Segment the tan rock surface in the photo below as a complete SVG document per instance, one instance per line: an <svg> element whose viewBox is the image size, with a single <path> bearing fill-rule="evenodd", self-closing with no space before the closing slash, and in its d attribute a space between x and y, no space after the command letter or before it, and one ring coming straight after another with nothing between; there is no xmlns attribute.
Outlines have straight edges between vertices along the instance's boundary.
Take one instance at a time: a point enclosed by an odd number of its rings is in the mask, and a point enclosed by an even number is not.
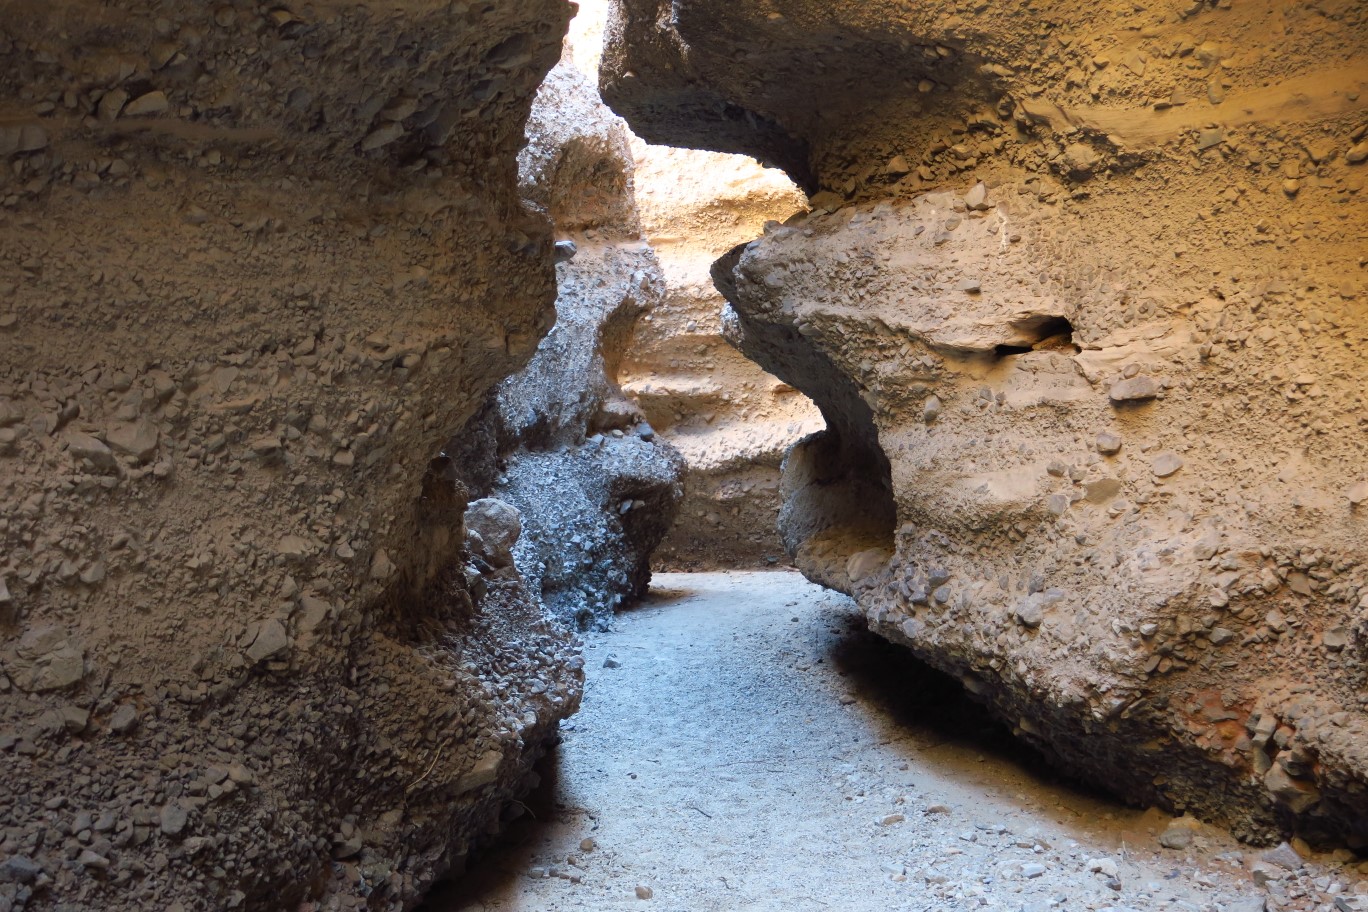
<svg viewBox="0 0 1368 912"><path fill-rule="evenodd" d="M1362 846L1368 837L1368 701L1364 694L1368 634L1365 517L1353 494L1368 468L1360 369L1368 328L1363 309L1364 172L1352 152L1364 133L1363 10L1256 3L1142 10L1070 3L967 11L894 2L825 4L675 3L668 19L649 0L623 0L605 59L604 94L644 137L769 156L815 190L813 210L717 263L714 275L740 316L736 337L747 353L818 402L831 429L788 455L784 536L807 574L856 595L874 628L950 673L1066 766L1135 800L1196 811L1254 839L1292 830Z"/></svg>
<svg viewBox="0 0 1368 912"><path fill-rule="evenodd" d="M492 826L580 692L572 642L510 574L472 583L447 567L462 554L465 493L427 466L446 436L476 410L491 386L526 362L551 323L554 292L549 225L518 199L516 159L534 90L556 59L570 10L563 2L356 4L318 7L13 1L0 4L0 492L0 857L11 858L0 899L27 908L280 908L313 898L323 907L405 908Z"/></svg>
<svg viewBox="0 0 1368 912"><path fill-rule="evenodd" d="M771 563L783 555L777 533L779 466L786 449L798 439L823 427L817 410L805 396L761 370L726 341L722 332L727 306L708 275L712 262L733 246L758 234L766 221L784 219L805 208L805 198L780 170L763 168L748 157L652 145L632 137L635 197L640 214L640 231L658 259L664 289L660 299L638 323L620 367L624 390L638 403L656 433L681 451L688 463L687 492L671 531L656 553L656 562L671 566L744 566ZM596 75L610 3L606 0L584 0L573 22L569 41L575 67Z"/></svg>
<svg viewBox="0 0 1368 912"><path fill-rule="evenodd" d="M726 341L722 332L730 309L711 281L711 261L740 241L755 236L769 220L786 218L803 207L803 197L782 174L738 156L653 146L637 141L633 146L637 162L637 194L645 234L659 258L666 288L661 303L641 322L623 366L626 391L636 399L654 428L682 452L689 466L688 493L675 526L657 553L659 560L671 565L740 566L760 564L783 555L777 532L780 461L792 442L823 427L817 408L801 393L761 369Z"/></svg>

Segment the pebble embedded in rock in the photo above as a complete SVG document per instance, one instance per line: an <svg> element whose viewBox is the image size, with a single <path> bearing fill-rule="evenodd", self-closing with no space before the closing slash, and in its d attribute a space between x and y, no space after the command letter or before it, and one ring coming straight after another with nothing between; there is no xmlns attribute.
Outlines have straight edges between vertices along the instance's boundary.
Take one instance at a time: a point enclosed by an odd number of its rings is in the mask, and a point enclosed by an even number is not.
<svg viewBox="0 0 1368 912"><path fill-rule="evenodd" d="M1077 178L1089 178L1099 166L1101 159L1093 147L1084 143L1073 143L1066 147L1064 151L1063 159L1071 173Z"/></svg>
<svg viewBox="0 0 1368 912"><path fill-rule="evenodd" d="M1016 609L1016 617L1023 626L1032 629L1040 627L1043 622L1043 607L1040 601L1033 597L1028 597L1019 604Z"/></svg>
<svg viewBox="0 0 1368 912"><path fill-rule="evenodd" d="M1109 392L1110 399L1114 402L1138 402L1153 399L1158 396L1161 390L1159 383L1152 377L1141 375L1120 380L1113 384Z"/></svg>
<svg viewBox="0 0 1368 912"><path fill-rule="evenodd" d="M255 664L279 657L289 646L289 636L284 626L280 620L271 618L261 624L256 636L247 649L247 655Z"/></svg>
<svg viewBox="0 0 1368 912"><path fill-rule="evenodd" d="M160 812L160 829L162 833L174 837L179 836L186 828L189 818L189 811L179 803L173 802L163 806Z"/></svg>
<svg viewBox="0 0 1368 912"><path fill-rule="evenodd" d="M135 422L120 424L110 428L105 436L109 444L114 450L132 456L141 461L145 461L155 454L159 439L159 431L151 421L141 420Z"/></svg>
<svg viewBox="0 0 1368 912"><path fill-rule="evenodd" d="M654 894L651 887L643 885L638 885L635 889L635 894L638 899L643 900L648 900L652 899Z"/></svg>
<svg viewBox="0 0 1368 912"><path fill-rule="evenodd" d="M1120 452L1123 442L1121 436L1117 434L1109 432L1100 432L1096 438L1096 446L1099 453L1109 456L1114 455Z"/></svg>
<svg viewBox="0 0 1368 912"><path fill-rule="evenodd" d="M391 121L382 125L365 137L360 144L361 151L372 151L391 144L401 138L404 134L404 128L401 123Z"/></svg>
<svg viewBox="0 0 1368 912"><path fill-rule="evenodd" d="M1268 884L1282 880L1287 876L1287 871L1277 865L1262 861L1257 861L1249 866L1250 875L1255 884L1262 887Z"/></svg>
<svg viewBox="0 0 1368 912"><path fill-rule="evenodd" d="M972 211L981 211L989 208L987 201L987 188L985 183L981 181L973 186L965 197L965 204L968 209Z"/></svg>
<svg viewBox="0 0 1368 912"><path fill-rule="evenodd" d="M1349 628L1342 626L1338 626L1324 632L1322 636L1322 642L1325 647L1333 651L1339 651L1345 648L1349 643L1351 639L1351 634Z"/></svg>
<svg viewBox="0 0 1368 912"><path fill-rule="evenodd" d="M1159 836L1158 841L1162 847L1174 850L1180 850L1187 849L1193 843L1194 833L1192 828L1175 820Z"/></svg>
<svg viewBox="0 0 1368 912"><path fill-rule="evenodd" d="M123 115L129 117L160 114L169 110L169 101L165 93L159 90L146 93L129 102L123 109Z"/></svg>
<svg viewBox="0 0 1368 912"><path fill-rule="evenodd" d="M1197 140L1197 150L1202 151L1217 146L1225 142L1225 136L1223 131L1219 128L1202 129L1199 133Z"/></svg>
<svg viewBox="0 0 1368 912"><path fill-rule="evenodd" d="M115 120L123 110L129 98L128 94L125 90L117 88L105 92L98 104L96 109L98 118L103 121L109 122Z"/></svg>
<svg viewBox="0 0 1368 912"><path fill-rule="evenodd" d="M109 730L116 734L126 734L132 731L138 724L138 715L136 707L131 703L122 703L111 715L108 722Z"/></svg>
<svg viewBox="0 0 1368 912"><path fill-rule="evenodd" d="M512 550L522 532L521 513L510 504L495 498L484 498L470 503L465 512L465 522L467 529L477 534L478 539L472 539L473 550L494 567L509 567L513 561Z"/></svg>
<svg viewBox="0 0 1368 912"><path fill-rule="evenodd" d="M1356 507L1368 501L1368 480L1363 480L1352 485L1347 492L1347 497L1351 505Z"/></svg>
<svg viewBox="0 0 1368 912"><path fill-rule="evenodd" d="M0 883L31 884L43 873L42 867L30 858L24 855L14 854L0 863Z"/></svg>
<svg viewBox="0 0 1368 912"><path fill-rule="evenodd" d="M1153 474L1157 477L1164 478L1171 476L1184 466L1184 461L1181 456L1171 451L1158 453L1152 462L1151 466Z"/></svg>
<svg viewBox="0 0 1368 912"><path fill-rule="evenodd" d="M1261 853L1259 857L1265 863L1272 864L1292 872L1299 871L1304 865L1303 859L1286 841L1277 846Z"/></svg>
<svg viewBox="0 0 1368 912"><path fill-rule="evenodd" d="M108 869L110 865L109 859L89 849L84 849L77 858L77 863L84 867L100 870Z"/></svg>
<svg viewBox="0 0 1368 912"><path fill-rule="evenodd" d="M1104 477L1090 480L1084 483L1085 498L1089 503L1100 504L1106 503L1122 492L1123 486L1119 479L1111 477Z"/></svg>
<svg viewBox="0 0 1368 912"><path fill-rule="evenodd" d="M98 468L110 469L117 465L113 453L105 443L90 435L78 433L73 433L67 437L68 451L75 457L88 460Z"/></svg>
<svg viewBox="0 0 1368 912"><path fill-rule="evenodd" d="M61 713L64 728L69 734L76 735L80 734L88 728L90 715L89 711L83 708L75 706L67 706L62 708Z"/></svg>

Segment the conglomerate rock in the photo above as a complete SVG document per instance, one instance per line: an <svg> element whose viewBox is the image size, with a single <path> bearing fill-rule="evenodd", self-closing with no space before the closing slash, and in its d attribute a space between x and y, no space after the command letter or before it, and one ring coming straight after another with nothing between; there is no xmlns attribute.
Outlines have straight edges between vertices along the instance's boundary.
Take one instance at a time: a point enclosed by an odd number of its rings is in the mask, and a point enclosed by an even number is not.
<svg viewBox="0 0 1368 912"><path fill-rule="evenodd" d="M591 83L566 59L553 70L537 96L528 130L529 144L520 157L523 195L547 209L559 236L557 323L528 365L493 391L481 412L449 442L446 450L471 491L508 502L520 511L524 532L514 549L515 562L531 589L541 595L551 613L578 626L607 626L616 607L645 594L650 578L650 556L673 522L683 493L683 460L673 447L661 440L616 382L620 364L639 317L658 305L662 289L661 270L653 250L642 238L633 190L633 161L623 123L600 102Z"/></svg>
<svg viewBox="0 0 1368 912"><path fill-rule="evenodd" d="M553 319L552 232L519 198L516 158L535 90L556 60L571 8L560 0L325 5L11 0L0 4L0 601L0 908L172 909L405 908L491 828L580 694L579 662L570 635L507 568L465 576L464 492L435 452L500 380L527 362Z"/></svg>
<svg viewBox="0 0 1368 912"><path fill-rule="evenodd" d="M603 65L604 96L646 139L750 153L781 164L814 192L811 210L718 261L713 276L734 307L731 332L744 352L815 400L830 427L792 449L785 465L784 537L806 574L856 595L873 628L947 671L1066 767L1131 799L1194 811L1258 840L1279 831L1368 844L1368 415L1361 376L1368 329L1363 268L1368 72L1361 63L1366 11L1360 4L935 4L618 0Z"/></svg>
<svg viewBox="0 0 1368 912"><path fill-rule="evenodd" d="M790 444L823 426L815 406L793 387L764 372L723 337L724 300L710 279L711 262L741 240L754 237L768 220L786 217L803 208L803 197L783 174L739 156L651 146L639 141L632 143L637 163L637 197L645 234L659 258L665 286L660 303L642 319L622 365L623 389L638 403L656 431L682 452L688 466L686 496L675 524L655 554L658 563L671 566L762 566L776 562L784 553L777 531L781 461Z"/></svg>
<svg viewBox="0 0 1368 912"><path fill-rule="evenodd" d="M652 297L652 306L638 318L626 349L615 354L617 377L622 391L638 405L657 437L679 450L686 462L685 494L669 532L652 555L656 566L751 566L775 563L784 552L777 533L779 467L788 445L822 426L814 405L790 386L765 373L721 337L724 301L710 279L711 262L738 242L755 237L767 220L786 217L803 208L805 198L781 170L763 169L746 157L650 145L631 135L621 120L606 111L593 88L582 88L576 98L559 91L546 97L553 124L591 123L611 116L613 141L631 141L620 157L630 157L635 208L628 236L645 239L654 251L661 288ZM609 0L583 0L571 25L563 63L596 80ZM573 184L560 175L557 184L591 204L603 194L587 170ZM535 143L527 155L535 160L547 157ZM561 219L556 223L561 231L577 230Z"/></svg>

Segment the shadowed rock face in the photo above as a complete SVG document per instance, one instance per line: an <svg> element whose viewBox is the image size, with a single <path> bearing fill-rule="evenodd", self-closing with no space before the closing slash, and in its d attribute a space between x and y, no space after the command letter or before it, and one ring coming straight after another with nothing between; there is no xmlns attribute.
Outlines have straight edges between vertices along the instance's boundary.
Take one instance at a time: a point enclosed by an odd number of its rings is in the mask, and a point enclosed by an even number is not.
<svg viewBox="0 0 1368 912"><path fill-rule="evenodd" d="M830 429L790 450L785 473L784 538L808 576L856 595L874 629L951 674L1065 766L1132 799L1198 812L1256 840L1288 831L1363 846L1368 818L1368 465L1360 352L1368 337L1362 258L1366 74L1355 58L1364 11L1352 8L1321 16L1255 3L1238 16L1203 3L1174 12L1063 3L1041 10L1005 5L973 15L936 5L620 1L602 70L604 95L641 135L772 158L814 189L813 209L717 262L713 277L735 310L730 334L744 352L819 404Z"/></svg>
<svg viewBox="0 0 1368 912"><path fill-rule="evenodd" d="M552 323L555 290L549 221L520 202L516 159L535 90L557 58L571 6L557 0L347 5L345 9L65 0L0 3L0 488L0 821L0 856L25 858L24 883L0 885L0 904L118 909L333 907L364 895L370 908L404 908L490 829L580 692L570 635L512 575L473 582L460 573L466 493L432 456L503 378L525 364ZM75 858L93 851L105 876Z"/></svg>
<svg viewBox="0 0 1368 912"><path fill-rule="evenodd" d="M618 386L619 367L639 317L659 303L663 284L655 252L642 240L633 189L633 163L623 123L599 101L591 83L567 59L554 69L539 92L529 127L529 144L520 157L523 195L548 210L568 258L558 264L557 322L528 365L492 391L484 408L446 447L468 486L477 493L507 500L522 513L523 534L514 550L518 570L555 616L577 627L607 627L617 606L646 594L650 578L650 555L669 529L683 494L683 460L674 448L657 438L638 408Z"/></svg>
<svg viewBox="0 0 1368 912"><path fill-rule="evenodd" d="M760 5L648 0L617 3L609 27L602 69L603 96L647 141L749 154L787 170L797 183L811 190L825 185L835 167L877 168L863 156L869 136L915 132L931 121L951 122L959 104L992 100L1000 77L979 67L990 59L1019 57L1026 39L1003 28L1020 10L1004 8L965 18L948 5L893 2ZM923 90L923 82L942 91Z"/></svg>

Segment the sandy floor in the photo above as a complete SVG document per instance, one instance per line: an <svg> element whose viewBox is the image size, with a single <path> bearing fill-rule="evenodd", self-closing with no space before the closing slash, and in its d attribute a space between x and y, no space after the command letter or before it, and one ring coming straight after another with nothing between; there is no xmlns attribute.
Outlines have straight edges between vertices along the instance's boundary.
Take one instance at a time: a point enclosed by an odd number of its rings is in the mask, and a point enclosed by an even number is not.
<svg viewBox="0 0 1368 912"><path fill-rule="evenodd" d="M594 635L585 647L589 677L583 711L571 721L528 815L511 828L505 847L476 859L474 875L431 898L429 912L555 912L574 909L703 912L843 910L1180 910L1260 912L1265 897L1242 866L1246 850L1215 829L1201 828L1187 851L1163 849L1156 840L1170 818L1127 809L1059 783L943 680L919 668L900 651L867 634L851 602L787 573L658 574L655 593L642 607L621 615L616 632ZM1317 908L1297 902L1268 908ZM1352 892L1353 879L1332 888Z"/></svg>

